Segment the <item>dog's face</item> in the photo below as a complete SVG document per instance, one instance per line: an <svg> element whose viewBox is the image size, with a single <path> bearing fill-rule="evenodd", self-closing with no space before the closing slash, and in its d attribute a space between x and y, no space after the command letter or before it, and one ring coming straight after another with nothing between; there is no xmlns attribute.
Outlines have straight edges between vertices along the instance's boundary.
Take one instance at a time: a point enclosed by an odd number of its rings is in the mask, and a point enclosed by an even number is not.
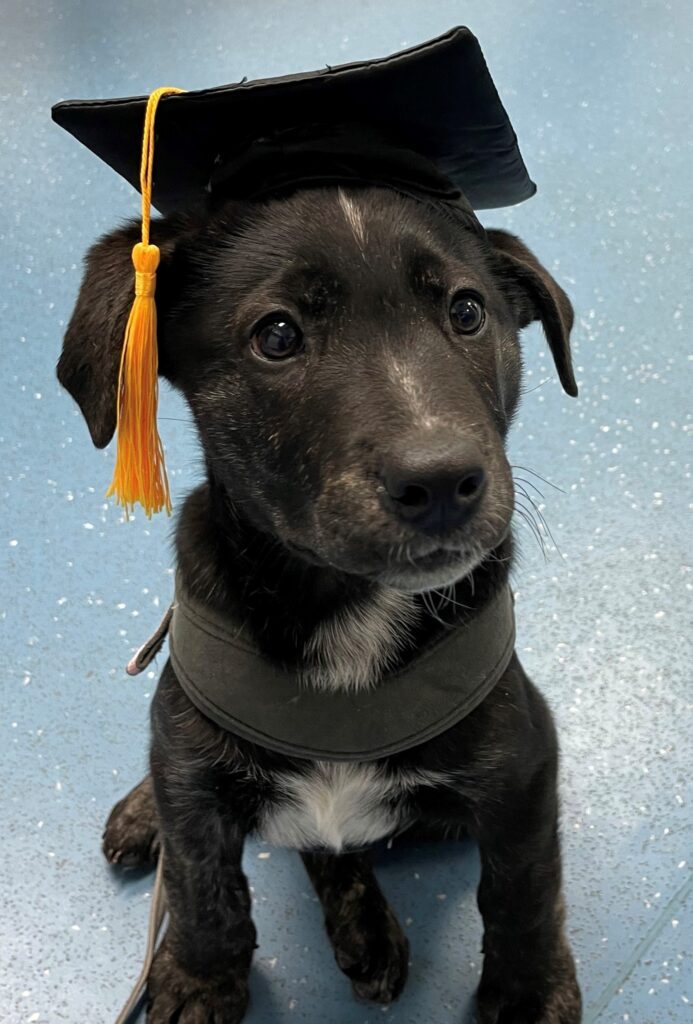
<svg viewBox="0 0 693 1024"><path fill-rule="evenodd" d="M563 292L520 241L498 231L483 239L437 209L382 189L313 189L254 208L232 204L202 223L163 224L159 343L162 372L185 394L196 420L210 473L223 484L242 515L305 559L412 591L433 589L460 579L504 538L513 512L513 484L503 442L518 400L521 371L518 331L532 319L542 319L565 390L575 393L567 341L573 313ZM104 241L93 251L59 368L60 378L81 404L97 444L106 444L114 428L116 366L130 291L129 249L132 239L122 233ZM109 355L98 360L88 346L97 336Z"/></svg>

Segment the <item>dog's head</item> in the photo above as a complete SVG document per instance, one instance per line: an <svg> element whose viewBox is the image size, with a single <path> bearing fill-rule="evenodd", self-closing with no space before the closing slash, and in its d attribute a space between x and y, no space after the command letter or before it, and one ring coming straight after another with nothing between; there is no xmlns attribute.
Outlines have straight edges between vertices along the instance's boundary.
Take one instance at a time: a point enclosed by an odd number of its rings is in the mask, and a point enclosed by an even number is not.
<svg viewBox="0 0 693 1024"><path fill-rule="evenodd" d="M523 243L503 231L489 231L485 237L463 227L440 206L425 204L384 189L308 189L261 204L232 202L205 217L164 220L152 232L163 253L158 290L160 370L185 395L197 423L209 472L227 492L242 516L306 560L381 581L404 591L428 590L457 580L470 571L507 534L514 505L512 475L504 451L505 436L518 402L521 374L518 332L533 320L541 320L564 390L576 394L569 344L572 310L566 295ZM115 430L118 365L132 290L131 247L137 236L133 227L104 238L90 253L79 299L68 329L58 377L79 403L97 447L107 445Z"/></svg>

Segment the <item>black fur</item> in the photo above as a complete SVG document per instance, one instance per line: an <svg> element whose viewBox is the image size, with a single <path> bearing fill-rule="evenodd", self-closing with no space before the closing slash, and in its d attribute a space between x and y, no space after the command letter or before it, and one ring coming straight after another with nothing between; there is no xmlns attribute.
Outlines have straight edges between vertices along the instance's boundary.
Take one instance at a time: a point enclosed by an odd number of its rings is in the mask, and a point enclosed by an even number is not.
<svg viewBox="0 0 693 1024"><path fill-rule="evenodd" d="M443 208L382 189L307 189L260 204L230 202L219 210L155 224L152 238L163 247L158 289L161 370L187 398L195 418L207 466L207 482L188 497L177 522L177 562L189 589L208 604L241 611L266 657L303 670L312 666L308 643L318 627L389 587L413 593L417 617L407 639L391 656L400 663L444 627L424 591L448 584L446 617L461 626L505 583L512 561L513 483L503 444L520 396L521 362L517 332L533 319L542 321L565 391L576 393L568 340L573 314L566 296L523 243L501 231L483 237L461 227ZM579 1024L580 998L563 922L556 785L557 744L549 711L515 656L501 682L475 711L443 736L381 762L389 779L415 772L441 772L439 785L412 785L397 806L403 821L443 832L467 831L480 842L483 869L478 902L485 924L485 962L477 999L479 1024ZM247 1004L247 977L255 941L241 859L243 840L282 797L281 780L312 766L253 746L219 729L191 706L167 663L152 706L151 779L146 779L112 811L103 843L109 861L145 862L163 842L170 925L149 979L150 1024L241 1021ZM377 885L366 851L306 849L303 859L323 905L336 959L360 995L385 1002L397 997L406 978L408 943ZM113 432L118 359L131 291L130 251L137 230L127 227L93 248L59 365L59 378L79 402L97 446L107 444ZM386 467L417 458L455 467L471 437L488 479L479 507L469 522L430 533L396 516L382 494ZM277 309L302 325L306 348L295 360L272 365L257 358L248 342L255 323ZM451 294L469 288L484 299L487 321L477 337L456 336L448 314Z"/></svg>

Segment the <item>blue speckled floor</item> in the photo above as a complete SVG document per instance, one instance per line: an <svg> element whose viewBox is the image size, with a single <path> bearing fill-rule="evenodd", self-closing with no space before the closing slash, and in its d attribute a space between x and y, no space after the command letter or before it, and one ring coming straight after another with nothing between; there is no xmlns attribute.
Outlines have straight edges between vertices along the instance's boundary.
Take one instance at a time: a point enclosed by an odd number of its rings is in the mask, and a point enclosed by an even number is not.
<svg viewBox="0 0 693 1024"><path fill-rule="evenodd" d="M123 878L108 871L98 852L101 826L111 805L143 773L152 675L129 680L122 671L131 649L147 635L171 593L169 525L163 518L124 525L104 499L113 452L95 452L74 406L53 378L62 332L76 294L83 251L98 234L138 208L132 191L49 121L49 107L60 98L141 93L163 82L193 88L386 54L464 22L478 34L540 193L520 208L484 217L521 234L556 271L576 302L580 400L565 399L554 381L529 392L513 438L513 460L553 480L563 491L545 488L544 511L562 555L550 545L546 563L530 534L522 529L523 564L517 574L520 654L556 710L563 744L562 799L569 920L591 1024L680 1024L691 1019L691 585L691 333L693 9L689 2L485 2L353 0L348 6L304 0L97 2L8 0L0 28L0 298L2 658L0 865L1 1022L111 1022L128 990L142 950L152 877ZM356 1004L334 964L298 857L250 843L246 854L260 936L248 1024L375 1024L464 1024L479 969L480 928L475 909L476 853L466 846L430 846L382 854L381 878L412 939L412 972L404 998L388 1011ZM198 457L179 402L167 393L163 400L163 426L176 493L187 491L198 474ZM537 332L527 336L528 388L554 376Z"/></svg>

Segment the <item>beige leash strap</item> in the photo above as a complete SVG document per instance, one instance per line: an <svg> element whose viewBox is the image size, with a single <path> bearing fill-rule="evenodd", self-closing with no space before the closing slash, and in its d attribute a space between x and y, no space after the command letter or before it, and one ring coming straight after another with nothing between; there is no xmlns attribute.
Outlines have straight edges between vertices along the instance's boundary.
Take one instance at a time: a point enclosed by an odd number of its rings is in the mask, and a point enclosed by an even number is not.
<svg viewBox="0 0 693 1024"><path fill-rule="evenodd" d="M149 916L147 942L142 969L124 1006L116 1019L115 1024L134 1024L135 1015L138 1010L146 988L147 980L154 956L166 911L165 889L163 879L163 847L159 855Z"/></svg>

